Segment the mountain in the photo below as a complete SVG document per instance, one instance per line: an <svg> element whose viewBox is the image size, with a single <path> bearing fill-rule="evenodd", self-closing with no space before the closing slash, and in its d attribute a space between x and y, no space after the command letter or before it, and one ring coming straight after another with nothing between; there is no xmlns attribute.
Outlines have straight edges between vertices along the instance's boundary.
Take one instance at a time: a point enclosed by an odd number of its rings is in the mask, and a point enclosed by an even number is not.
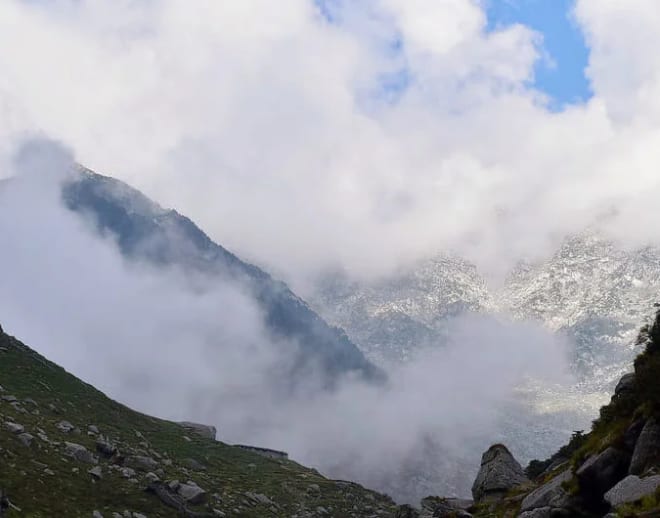
<svg viewBox="0 0 660 518"><path fill-rule="evenodd" d="M354 342L375 362L406 361L417 349L444 343L450 322L454 317L469 312L487 312L493 305L492 297L483 278L479 274L475 266L458 257L441 255L396 272L391 276L366 283L355 282L341 272L329 273L321 277L311 300L312 306L330 322L345 329Z"/></svg>
<svg viewBox="0 0 660 518"><path fill-rule="evenodd" d="M160 267L177 268L191 275L233 281L246 288L257 302L265 317L266 324L276 342L290 347L297 356L288 378L295 381L301 372L318 368L322 384L331 385L340 376L353 373L370 380L383 379L383 373L368 360L340 328L330 326L284 284L257 267L247 263L213 241L189 219L173 210L164 209L135 189L118 180L100 175L82 168L63 186L63 198L68 208L83 217L91 218L99 234L113 236L124 257L134 261L145 261Z"/></svg>
<svg viewBox="0 0 660 518"><path fill-rule="evenodd" d="M555 253L545 260L534 263L520 263L508 275L502 286L490 287L474 265L458 257L440 256L414 264L387 277L368 282L358 282L336 273L322 276L309 300L313 307L332 324L343 327L354 342L375 362L409 359L420 347L443 345L451 319L467 312L496 315L516 321L531 320L568 338L572 344L571 365L581 381L593 391L608 392L638 351L633 342L639 324L645 321L647 313L660 291L660 249L649 247L628 251L594 233L586 232L566 239Z"/></svg>
<svg viewBox="0 0 660 518"><path fill-rule="evenodd" d="M136 412L108 398L93 387L81 381L0 329L0 505L11 505L6 514L0 506L0 517L27 516L37 518L64 517L170 517L179 516L203 518L231 516L254 517L394 516L395 506L389 498L353 483L326 479L317 472L287 459L286 454L258 448L233 446L213 440L215 430L194 424L169 422Z"/></svg>

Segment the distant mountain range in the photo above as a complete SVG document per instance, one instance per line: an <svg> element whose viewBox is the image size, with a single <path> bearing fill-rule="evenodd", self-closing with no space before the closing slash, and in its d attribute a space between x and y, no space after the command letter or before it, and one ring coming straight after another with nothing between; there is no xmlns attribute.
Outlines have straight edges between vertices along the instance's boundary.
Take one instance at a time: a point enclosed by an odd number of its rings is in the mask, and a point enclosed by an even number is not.
<svg viewBox="0 0 660 518"><path fill-rule="evenodd" d="M443 345L451 320L458 315L469 313L493 314L514 320L531 320L567 337L573 345L570 362L581 382L589 384L592 389L608 393L623 371L627 370L636 352L633 342L637 330L646 320L660 293L660 249L649 247L628 251L594 233L586 232L566 239L555 253L546 260L535 263L521 263L509 274L501 287L491 288L474 265L460 258L449 256L439 256L416 264L385 278L366 283L354 281L341 274L330 274L320 278L310 304L332 324L343 327L354 342L376 363L406 360L422 347Z"/></svg>
<svg viewBox="0 0 660 518"><path fill-rule="evenodd" d="M118 180L100 175L83 168L63 186L63 198L68 208L84 217L91 218L100 234L113 237L122 253L128 260L145 261L156 266L177 268L191 275L204 275L216 279L230 280L246 288L256 300L265 317L266 325L275 339L295 355L292 371L286 374L288 379L296 380L301 372L307 370L317 373L323 386L331 386L341 375L352 374L371 380L383 380L384 374L369 361L340 328L330 326L282 282L276 280L259 268L245 262L212 240L189 219L173 210L164 209L135 189Z"/></svg>

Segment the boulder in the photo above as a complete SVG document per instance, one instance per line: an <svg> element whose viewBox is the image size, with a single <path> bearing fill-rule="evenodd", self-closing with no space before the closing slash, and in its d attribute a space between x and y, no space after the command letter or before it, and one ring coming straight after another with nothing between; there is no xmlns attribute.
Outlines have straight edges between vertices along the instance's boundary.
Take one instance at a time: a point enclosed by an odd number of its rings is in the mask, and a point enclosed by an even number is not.
<svg viewBox="0 0 660 518"><path fill-rule="evenodd" d="M472 487L472 494L476 502L502 499L510 489L528 481L527 477L524 475L523 468L504 445L498 444L492 446L483 454L480 469Z"/></svg>
<svg viewBox="0 0 660 518"><path fill-rule="evenodd" d="M615 396L618 396L624 393L629 392L633 389L635 382L635 373L628 373L623 376L617 384L615 388Z"/></svg>
<svg viewBox="0 0 660 518"><path fill-rule="evenodd" d="M402 505L398 507L395 514L395 518L420 518L420 514L418 510L417 510L411 506L406 504L407 505Z"/></svg>
<svg viewBox="0 0 660 518"><path fill-rule="evenodd" d="M660 475L653 476L645 478L640 478L635 475L630 475L618 483L605 494L604 498L613 508L624 504L633 502L653 493L660 487Z"/></svg>
<svg viewBox="0 0 660 518"><path fill-rule="evenodd" d="M56 424L56 428L57 428L64 433L68 433L72 432L75 428L75 426L69 422L64 420Z"/></svg>
<svg viewBox="0 0 660 518"><path fill-rule="evenodd" d="M158 462L152 458L145 456L136 455L134 456L130 456L125 459L125 465L132 468L143 471L147 472L151 471L155 471L158 467Z"/></svg>
<svg viewBox="0 0 660 518"><path fill-rule="evenodd" d="M180 483L176 490L179 495L187 502L194 505L199 504L205 503L207 499L207 492L194 483L189 481L187 484Z"/></svg>
<svg viewBox="0 0 660 518"><path fill-rule="evenodd" d="M660 425L657 420L651 418L646 423L636 443L628 472L633 475L641 475L650 467L660 461Z"/></svg>
<svg viewBox="0 0 660 518"><path fill-rule="evenodd" d="M18 435L18 438L23 445L27 447L30 447L34 438L34 436L29 433L24 432Z"/></svg>
<svg viewBox="0 0 660 518"><path fill-rule="evenodd" d="M574 515L569 511L565 509L561 509L549 507L543 507L520 513L517 518L573 518Z"/></svg>
<svg viewBox="0 0 660 518"><path fill-rule="evenodd" d="M623 447L628 451L633 452L636 444L643 429L645 425L645 420L640 418L636 420L628 427L624 433L622 440Z"/></svg>
<svg viewBox="0 0 660 518"><path fill-rule="evenodd" d="M568 469L563 472L527 495L522 502L521 507L521 511L527 511L535 509L548 507L553 508L562 508L568 505L570 498L568 494L561 484L572 479L572 471Z"/></svg>
<svg viewBox="0 0 660 518"><path fill-rule="evenodd" d="M95 446L96 444L96 449L99 453L105 457L111 457L117 452L117 448L110 442L103 437L99 437L96 441Z"/></svg>
<svg viewBox="0 0 660 518"><path fill-rule="evenodd" d="M6 422L5 423L5 428L11 433L16 434L20 434L24 432L24 426L13 422L8 421Z"/></svg>
<svg viewBox="0 0 660 518"><path fill-rule="evenodd" d="M90 474L94 479L99 480L103 478L103 474L102 469L100 466L95 466L95 467L89 470L88 469L88 474Z"/></svg>
<svg viewBox="0 0 660 518"><path fill-rule="evenodd" d="M184 421L179 423L182 426L188 431L202 437L215 440L216 439L217 431L216 427L209 425L202 424L191 422Z"/></svg>
<svg viewBox="0 0 660 518"><path fill-rule="evenodd" d="M599 454L593 455L582 464L576 473L579 480L581 489L590 494L596 500L626 475L631 457L625 452L614 447L610 447Z"/></svg>
<svg viewBox="0 0 660 518"><path fill-rule="evenodd" d="M69 456L81 462L91 464L98 464L98 458L96 457L83 446L75 443L65 442L65 455Z"/></svg>

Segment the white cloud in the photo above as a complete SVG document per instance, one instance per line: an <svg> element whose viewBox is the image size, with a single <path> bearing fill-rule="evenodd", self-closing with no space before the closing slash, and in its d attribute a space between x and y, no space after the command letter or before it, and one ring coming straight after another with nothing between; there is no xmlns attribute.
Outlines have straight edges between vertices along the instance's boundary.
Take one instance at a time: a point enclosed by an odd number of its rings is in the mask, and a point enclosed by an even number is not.
<svg viewBox="0 0 660 518"><path fill-rule="evenodd" d="M535 61L543 55L541 36L518 24L487 34L482 4L469 0L336 2L336 22L328 22L310 0L216 2L206 0L37 2L7 1L0 4L0 134L6 143L35 128L66 142L86 166L121 178L192 217L218 241L297 283L327 264L340 263L360 274L373 274L436 249L454 247L498 271L521 255L540 253L557 238L617 209L609 229L638 241L656 238L648 229L660 210L647 205L659 187L656 169L659 134L656 127L660 63L653 53L660 23L652 0L630 2L579 0L574 13L593 47L589 71L595 95L589 103L555 114L546 109L544 96L529 86ZM382 77L394 74L403 79L401 91L381 92Z"/></svg>

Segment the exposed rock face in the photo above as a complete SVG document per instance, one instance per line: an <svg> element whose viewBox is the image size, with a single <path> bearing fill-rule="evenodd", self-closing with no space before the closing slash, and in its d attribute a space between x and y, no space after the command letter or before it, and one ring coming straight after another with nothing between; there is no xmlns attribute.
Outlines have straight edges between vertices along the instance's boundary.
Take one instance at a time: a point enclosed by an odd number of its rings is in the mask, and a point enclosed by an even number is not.
<svg viewBox="0 0 660 518"><path fill-rule="evenodd" d="M615 395L617 396L630 391L633 389L635 382L635 373L628 373L623 376L617 384L615 388Z"/></svg>
<svg viewBox="0 0 660 518"><path fill-rule="evenodd" d="M472 488L472 493L476 502L501 499L509 489L528 481L521 466L504 445L498 444L491 447L482 455L481 466Z"/></svg>
<svg viewBox="0 0 660 518"><path fill-rule="evenodd" d="M590 494L593 498L597 499L616 484L626 474L630 459L627 453L612 447L610 447L599 454L594 455L585 461L581 467L577 470L576 474L580 482L581 487Z"/></svg>
<svg viewBox="0 0 660 518"><path fill-rule="evenodd" d="M660 425L656 419L649 419L646 423L636 443L629 469L629 473L633 475L640 475L644 473L647 468L660 460Z"/></svg>
<svg viewBox="0 0 660 518"><path fill-rule="evenodd" d="M539 508L563 508L569 505L569 494L563 489L562 484L572 478L571 470L568 469L526 496L521 505L521 511L527 511Z"/></svg>
<svg viewBox="0 0 660 518"><path fill-rule="evenodd" d="M660 475L653 476L645 478L640 478L635 475L630 475L622 480L606 493L604 497L607 502L614 507L627 503L633 502L653 493L660 487Z"/></svg>
<svg viewBox="0 0 660 518"><path fill-rule="evenodd" d="M190 422L185 421L180 423L184 428L190 432L202 437L211 439L216 440L217 431L216 427L209 425L202 424Z"/></svg>

